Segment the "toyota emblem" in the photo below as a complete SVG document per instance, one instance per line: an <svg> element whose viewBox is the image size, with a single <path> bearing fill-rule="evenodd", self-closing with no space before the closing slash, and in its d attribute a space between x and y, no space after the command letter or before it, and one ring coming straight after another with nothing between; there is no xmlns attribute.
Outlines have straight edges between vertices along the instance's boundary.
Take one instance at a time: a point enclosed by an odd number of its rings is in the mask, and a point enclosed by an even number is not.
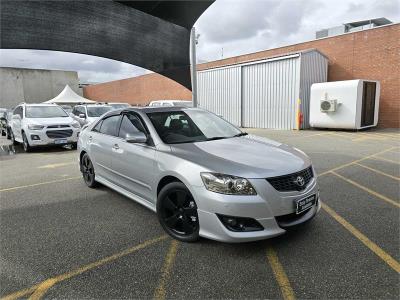
<svg viewBox="0 0 400 300"><path fill-rule="evenodd" d="M294 182L300 187L304 186L305 182L304 178L301 176L297 176L297 177Z"/></svg>

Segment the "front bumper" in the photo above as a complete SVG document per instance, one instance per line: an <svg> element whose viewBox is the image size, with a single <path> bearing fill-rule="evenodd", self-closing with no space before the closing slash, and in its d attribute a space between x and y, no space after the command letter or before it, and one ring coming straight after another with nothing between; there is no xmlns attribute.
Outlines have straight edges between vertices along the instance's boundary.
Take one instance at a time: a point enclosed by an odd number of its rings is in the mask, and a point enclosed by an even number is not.
<svg viewBox="0 0 400 300"><path fill-rule="evenodd" d="M61 146L66 144L70 144L77 143L80 131L80 128L76 128L72 127L67 129L72 131L72 132L71 136L67 137L52 138L48 137L47 132L52 131L51 129L33 130L25 130L25 133L28 140L29 144L31 147L40 146L50 146L52 145L57 146ZM40 139L34 139L33 136L36 136ZM61 141L64 143L59 143L56 141Z"/></svg>
<svg viewBox="0 0 400 300"><path fill-rule="evenodd" d="M273 237L286 233L286 228L301 224L308 221L314 217L320 209L320 202L317 198L317 204L304 213L299 215L295 215L295 201L306 197L313 194L319 195L317 182L315 176L303 191L299 192L278 192L264 179L251 179L249 180L257 192L257 195L251 196L241 196L220 194L208 191L205 187L192 187L194 195L198 208L198 214L200 226L200 236L215 240L227 242L241 242L254 241ZM244 232L237 232L229 230L222 223L217 216L217 214L231 216L252 218L259 222L265 230Z"/></svg>

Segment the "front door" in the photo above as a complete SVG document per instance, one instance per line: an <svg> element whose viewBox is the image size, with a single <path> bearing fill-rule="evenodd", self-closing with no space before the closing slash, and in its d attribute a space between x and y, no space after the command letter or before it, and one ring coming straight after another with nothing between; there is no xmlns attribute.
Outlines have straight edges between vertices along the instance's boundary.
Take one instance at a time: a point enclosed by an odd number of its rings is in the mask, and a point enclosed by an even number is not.
<svg viewBox="0 0 400 300"><path fill-rule="evenodd" d="M150 202L152 202L152 188L155 176L154 177L155 163L155 148L147 144L135 143L129 143L125 141L125 137L130 134L140 131L148 135L139 116L134 113L127 113L122 115L122 118L119 133L119 141L112 157L113 171L119 175L118 185L119 185L126 190L133 193Z"/></svg>

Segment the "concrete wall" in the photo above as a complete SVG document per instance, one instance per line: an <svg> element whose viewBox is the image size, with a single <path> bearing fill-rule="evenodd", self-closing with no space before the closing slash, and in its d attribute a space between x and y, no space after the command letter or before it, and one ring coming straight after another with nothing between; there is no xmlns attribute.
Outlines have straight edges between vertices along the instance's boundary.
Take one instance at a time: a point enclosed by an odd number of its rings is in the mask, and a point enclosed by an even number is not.
<svg viewBox="0 0 400 300"><path fill-rule="evenodd" d="M82 95L82 89L79 88L79 81L77 72L71 71L45 70L26 69L16 68L10 68L2 67L0 70L0 107L11 108L21 102L34 103L40 103L53 98L61 92L67 84L78 94Z"/></svg>
<svg viewBox="0 0 400 300"><path fill-rule="evenodd" d="M400 24L394 24L366 30L311 41L274 49L257 52L198 65L198 70L203 70L245 62L253 61L287 53L313 48L318 50L327 56L329 60L328 73L328 81L335 81L357 79L364 79L379 80L381 85L380 109L378 127L399 128L400 122ZM166 99L177 98L180 94L190 100L190 92L178 84L171 84L170 80L157 74L153 74L129 79L91 86L84 89L85 97L96 100L101 99L123 99L135 104L148 103L157 91L156 96ZM124 89L127 87L135 87L131 89Z"/></svg>

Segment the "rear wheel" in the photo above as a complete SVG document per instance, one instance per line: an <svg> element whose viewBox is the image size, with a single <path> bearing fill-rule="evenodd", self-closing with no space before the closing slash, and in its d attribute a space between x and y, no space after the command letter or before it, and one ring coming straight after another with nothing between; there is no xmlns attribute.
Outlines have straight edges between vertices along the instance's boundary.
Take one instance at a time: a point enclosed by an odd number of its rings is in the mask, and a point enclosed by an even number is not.
<svg viewBox="0 0 400 300"><path fill-rule="evenodd" d="M29 142L24 132L22 132L23 146L24 151L26 152L30 152L31 150L31 145L30 147Z"/></svg>
<svg viewBox="0 0 400 300"><path fill-rule="evenodd" d="M159 193L157 204L157 212L160 223L166 232L173 237L178 240L186 242L193 242L199 240L199 224L197 210L197 205L190 192L184 184L180 182L173 182L166 185Z"/></svg>
<svg viewBox="0 0 400 300"><path fill-rule="evenodd" d="M82 157L80 163L80 167L85 183L88 187L93 188L97 186L97 182L95 180L95 174L93 164L90 159L87 153L85 153Z"/></svg>

